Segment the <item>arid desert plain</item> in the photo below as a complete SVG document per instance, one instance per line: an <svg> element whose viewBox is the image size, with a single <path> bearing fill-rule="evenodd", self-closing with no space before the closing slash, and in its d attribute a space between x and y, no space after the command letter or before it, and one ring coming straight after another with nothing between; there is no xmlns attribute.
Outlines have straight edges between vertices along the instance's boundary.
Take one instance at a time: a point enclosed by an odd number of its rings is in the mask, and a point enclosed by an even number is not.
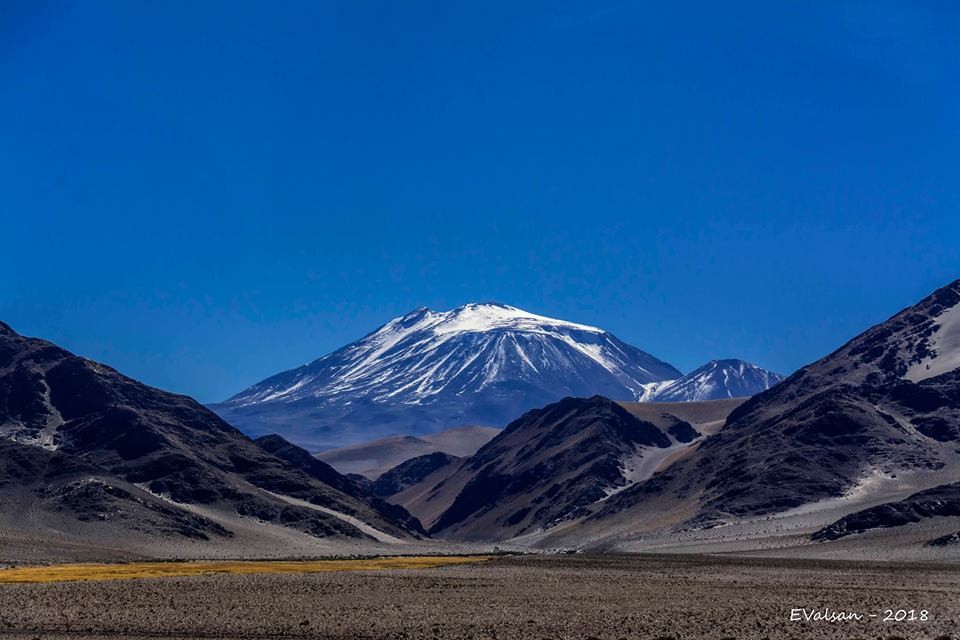
<svg viewBox="0 0 960 640"><path fill-rule="evenodd" d="M463 563L427 568L393 568L303 573L252 573L107 580L0 584L0 635L13 638L69 639L129 638L228 639L238 638L425 639L703 639L954 639L960 627L960 567L954 565L866 563L710 556L618 555L593 556L578 554L462 558ZM825 613L841 613L845 620L804 620Z"/></svg>

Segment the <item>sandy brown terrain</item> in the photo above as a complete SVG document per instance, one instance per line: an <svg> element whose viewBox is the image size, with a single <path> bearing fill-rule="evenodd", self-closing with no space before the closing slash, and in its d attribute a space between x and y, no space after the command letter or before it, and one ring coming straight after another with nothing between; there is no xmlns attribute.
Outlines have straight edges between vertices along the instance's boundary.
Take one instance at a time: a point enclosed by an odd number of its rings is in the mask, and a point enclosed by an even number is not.
<svg viewBox="0 0 960 640"><path fill-rule="evenodd" d="M561 639L566 638L783 639L926 638L955 637L960 627L960 566L781 560L694 556L541 556L499 557L479 564L428 569L304 574L202 576L119 581L0 585L0 636L32 638L320 638ZM790 622L791 609L806 607L881 616L845 622ZM926 621L881 622L887 608L926 611Z"/></svg>
<svg viewBox="0 0 960 640"><path fill-rule="evenodd" d="M692 402L620 402L620 404L639 419L651 422L659 426L663 425L662 418L665 413L674 416L692 424L704 435L711 435L719 430L730 413L745 402L749 398L732 398L727 399Z"/></svg>
<svg viewBox="0 0 960 640"><path fill-rule="evenodd" d="M325 451L315 455L319 459L328 463L341 473L351 473L363 475L371 479L375 479L387 471L412 458L439 451L459 457L470 456L502 431L497 428L481 426L463 426L423 435L396 435Z"/></svg>

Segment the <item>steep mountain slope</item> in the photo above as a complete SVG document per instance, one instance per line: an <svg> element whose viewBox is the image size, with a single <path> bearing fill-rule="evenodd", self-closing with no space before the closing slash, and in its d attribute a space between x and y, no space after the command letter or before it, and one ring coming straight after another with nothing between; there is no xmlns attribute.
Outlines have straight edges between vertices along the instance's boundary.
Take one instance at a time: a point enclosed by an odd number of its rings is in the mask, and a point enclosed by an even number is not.
<svg viewBox="0 0 960 640"><path fill-rule="evenodd" d="M677 380L658 385L648 400L655 402L688 402L752 396L768 389L784 379L784 377L741 360L726 359L712 361L683 376Z"/></svg>
<svg viewBox="0 0 960 640"><path fill-rule="evenodd" d="M276 434L270 434L253 440L259 447L296 467L328 485L355 497L369 497L362 489L358 488L356 483L338 472L328 464L318 459L305 450L293 444Z"/></svg>
<svg viewBox="0 0 960 640"><path fill-rule="evenodd" d="M417 435L464 424L503 425L524 411L569 396L604 395L615 399L638 400L645 394L644 384L681 377L675 368L597 328L539 316L502 304L469 304L444 313L422 308L393 320L362 339L309 364L268 378L213 408L232 423L253 434L275 432L309 448L320 449L397 433Z"/></svg>
<svg viewBox="0 0 960 640"><path fill-rule="evenodd" d="M78 458L45 448L0 439L0 529L16 530L36 519L38 514L43 514L44 524L56 530L69 529L70 521L75 525L110 521L115 528L161 538L175 537L196 540L229 539L234 534L213 520L175 507L117 478L110 477L109 473Z"/></svg>
<svg viewBox="0 0 960 640"><path fill-rule="evenodd" d="M600 439L602 444L609 444L609 448L599 447L590 452L584 451L588 457L612 452L612 458L619 460L620 472L625 483L610 490L611 494L649 476L678 457L688 454L702 439L699 435L716 433L732 410L741 405L746 399L739 398L703 402L671 403L617 402L642 424L652 425L673 440L668 448L659 447L636 450L625 456L619 448L625 445L617 438ZM391 502L402 505L429 527L435 525L443 513L448 510L475 473L462 467L471 463L472 459L456 460L437 468L418 482L386 498ZM505 528L498 521L470 525L469 535L479 537L485 535L493 539L503 539L516 529L511 525ZM565 467L561 464L545 466L542 481L549 484L566 473ZM595 412L600 421L610 420L614 422L621 420L622 413L613 410ZM576 447L580 434L574 433L569 443L569 447ZM596 432L602 432L605 427L601 424L589 428ZM458 537L457 532L443 532L443 536ZM569 402L589 404L589 400L582 399ZM608 498L606 490L600 499L601 503ZM541 530L540 526L533 526L528 531ZM477 519L482 520L482 512L478 512ZM608 401L596 399L602 404ZM562 454L562 446L556 450Z"/></svg>
<svg viewBox="0 0 960 640"><path fill-rule="evenodd" d="M444 430L436 433L417 436L392 436L321 452L315 456L344 474L359 474L375 480L383 473L410 459L437 452L441 452L460 457L472 455L501 431L492 427L466 426Z"/></svg>
<svg viewBox="0 0 960 640"><path fill-rule="evenodd" d="M83 538L86 530L73 526L77 521L94 520L111 525L120 543L126 530L141 530L151 521L150 530L204 539L232 537L232 526L247 518L310 536L361 540L410 538L418 529L394 520L394 510L357 491L332 486L257 446L252 441L192 399L147 387L101 364L80 358L46 341L21 336L0 323L0 441L5 444L4 477L0 490L6 497L0 519L8 526L44 530L68 511L76 536ZM28 520L10 515L20 508L32 514Z"/></svg>
<svg viewBox="0 0 960 640"><path fill-rule="evenodd" d="M661 474L613 497L589 519L598 529L636 531L642 519L671 512L676 526L704 527L803 508L807 512L816 511L818 504L834 504L842 498L852 506L869 502L877 487L894 485L928 487L960 480L960 370L944 370L956 360L954 335L960 296L960 281L956 281L867 331L823 359L805 367L777 385L745 402L731 414L722 430L702 443L693 455L679 461Z"/></svg>
<svg viewBox="0 0 960 640"><path fill-rule="evenodd" d="M255 441L260 447L286 461L324 483L368 505L374 510L407 529L422 534L426 534L420 523L403 508L383 501L380 497L383 493L376 490L376 486L358 482L336 472L332 467L311 455L308 451L290 443L278 435L260 437ZM433 454L445 456L447 454Z"/></svg>
<svg viewBox="0 0 960 640"><path fill-rule="evenodd" d="M376 495L383 497L393 496L413 486L440 469L459 462L462 459L443 452L435 452L408 460L385 472L372 483L371 488Z"/></svg>
<svg viewBox="0 0 960 640"><path fill-rule="evenodd" d="M431 532L466 540L510 537L582 515L584 509L616 492L647 472L677 442L653 424L639 420L614 401L597 396L587 399L567 398L542 409L530 411L509 425L504 431L462 464L444 483L459 488L456 498L431 526Z"/></svg>

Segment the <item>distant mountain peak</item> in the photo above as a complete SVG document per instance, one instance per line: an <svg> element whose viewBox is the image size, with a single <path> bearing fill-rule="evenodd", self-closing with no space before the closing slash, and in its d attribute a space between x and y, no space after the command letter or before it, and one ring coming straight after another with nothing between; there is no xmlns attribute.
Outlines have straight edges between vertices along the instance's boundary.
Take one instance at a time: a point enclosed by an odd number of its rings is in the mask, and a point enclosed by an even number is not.
<svg viewBox="0 0 960 640"><path fill-rule="evenodd" d="M711 400L727 398L751 396L766 390L784 379L781 375L772 372L740 359L717 359L709 362L676 380L656 386L650 399L656 402L681 402Z"/></svg>
<svg viewBox="0 0 960 640"><path fill-rule="evenodd" d="M644 384L681 377L680 371L597 327L538 315L505 303L468 303L444 312L422 307L390 321L362 339L299 368L277 374L232 397L217 408L224 416L255 434L283 430L283 422L334 433L326 443L333 446L395 433L424 433L465 424L504 425L524 411L570 396L604 395L619 400L639 400L647 393ZM350 427L364 432L361 437L347 437ZM368 430L372 427L383 429L375 434ZM300 437L300 443L318 445Z"/></svg>
<svg viewBox="0 0 960 640"><path fill-rule="evenodd" d="M748 362L740 359L732 358L726 358L724 359L715 359L708 362L703 367L747 367L754 366Z"/></svg>

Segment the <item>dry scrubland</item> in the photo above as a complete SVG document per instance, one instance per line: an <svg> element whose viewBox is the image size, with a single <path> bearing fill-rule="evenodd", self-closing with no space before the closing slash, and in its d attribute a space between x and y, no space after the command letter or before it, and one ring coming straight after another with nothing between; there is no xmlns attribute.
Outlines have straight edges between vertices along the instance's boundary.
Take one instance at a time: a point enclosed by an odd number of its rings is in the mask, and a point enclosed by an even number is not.
<svg viewBox="0 0 960 640"><path fill-rule="evenodd" d="M431 568L455 564L463 564L487 560L485 556L458 557L454 556L438 557L392 557L361 559L294 561L139 562L119 564L85 563L12 568L0 572L0 584L120 580L130 579L228 574L316 573L320 572Z"/></svg>
<svg viewBox="0 0 960 640"><path fill-rule="evenodd" d="M866 639L955 637L960 629L960 567L678 556L521 556L425 569L382 569L309 573L241 573L115 581L0 584L0 636L31 638L310 638L547 639L692 638ZM881 614L884 608L927 609L928 622L883 623L878 621L801 623L788 621L791 607L823 608Z"/></svg>

